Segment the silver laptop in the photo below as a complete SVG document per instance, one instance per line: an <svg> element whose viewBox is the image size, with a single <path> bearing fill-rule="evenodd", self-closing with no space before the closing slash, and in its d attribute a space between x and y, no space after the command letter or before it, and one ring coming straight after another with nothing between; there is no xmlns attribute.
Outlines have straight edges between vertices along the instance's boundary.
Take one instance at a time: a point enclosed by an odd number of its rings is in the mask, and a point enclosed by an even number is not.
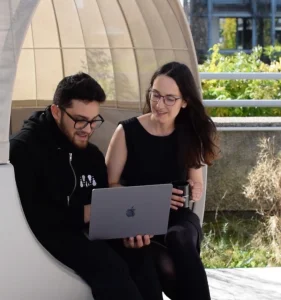
<svg viewBox="0 0 281 300"><path fill-rule="evenodd" d="M165 234L167 231L172 191L172 184L161 184L159 185L153 185L109 188L99 189L93 189L92 193L91 210L91 214L88 237L90 240L105 239L111 239L131 237L147 234L156 235Z"/></svg>

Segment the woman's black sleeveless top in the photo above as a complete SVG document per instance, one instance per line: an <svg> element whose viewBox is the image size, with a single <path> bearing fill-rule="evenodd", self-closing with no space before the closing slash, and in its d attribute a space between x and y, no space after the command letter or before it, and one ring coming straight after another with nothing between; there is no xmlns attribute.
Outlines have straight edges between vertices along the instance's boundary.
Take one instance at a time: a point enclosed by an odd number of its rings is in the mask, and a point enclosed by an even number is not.
<svg viewBox="0 0 281 300"><path fill-rule="evenodd" d="M121 177L120 184L127 186L160 184L165 183L169 183L186 180L187 176L184 164L180 158L178 149L179 141L178 135L176 129L169 136L154 136L147 132L136 117L120 122L124 128L127 150L127 160Z"/></svg>
<svg viewBox="0 0 281 300"><path fill-rule="evenodd" d="M174 130L173 133L167 136L156 136L152 135L146 131L137 118L132 118L119 123L124 127L127 150L127 160L123 171L121 177L120 183L125 186L148 185L167 183L172 183L178 181L184 181L188 179L183 157L181 157L179 149L180 141L177 130ZM176 225L186 226L186 224L192 223L196 228L200 237L198 240L198 252L200 248L199 240L202 238L202 234L199 217L188 208L184 208L176 211L170 210L169 227ZM158 236L157 241L164 244L164 236Z"/></svg>

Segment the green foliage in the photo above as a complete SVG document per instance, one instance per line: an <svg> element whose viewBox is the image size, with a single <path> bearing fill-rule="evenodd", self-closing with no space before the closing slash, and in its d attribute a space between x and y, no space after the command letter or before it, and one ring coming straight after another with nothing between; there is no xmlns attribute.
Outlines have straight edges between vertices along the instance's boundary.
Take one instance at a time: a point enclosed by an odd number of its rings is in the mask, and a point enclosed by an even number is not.
<svg viewBox="0 0 281 300"><path fill-rule="evenodd" d="M264 47L264 54L272 61L278 61L281 56L281 45L279 44L274 45L276 46L272 46L272 45Z"/></svg>
<svg viewBox="0 0 281 300"><path fill-rule="evenodd" d="M263 52L268 55L271 59L276 58L281 46L271 47L267 47L265 51L259 46L254 48L251 54L247 54L243 52L238 52L232 55L224 55L219 52L220 46L217 44L213 46L210 57L201 65L199 65L199 71L202 72L281 72L281 58L277 60L272 60L270 65L263 62L261 59ZM246 80L202 80L203 99L210 99L227 100L234 99L280 99L281 93L281 85L280 80ZM208 108L208 111L211 116L217 116L221 117L230 116L281 116L281 110L278 108L246 108L238 107L236 108Z"/></svg>
<svg viewBox="0 0 281 300"><path fill-rule="evenodd" d="M256 236L265 236L264 227L264 223L256 217L248 218L234 215L226 216L219 216L214 220L210 220L207 215L205 218L205 222L203 225L204 237L201 248L201 255L203 263L206 268L231 268L280 266L280 262L276 261L276 254L266 239L259 239L258 242Z"/></svg>
<svg viewBox="0 0 281 300"><path fill-rule="evenodd" d="M223 23L222 26L222 30L221 34L223 38L223 43L222 48L225 49L235 49L236 47L236 35L237 29L236 18L225 18Z"/></svg>

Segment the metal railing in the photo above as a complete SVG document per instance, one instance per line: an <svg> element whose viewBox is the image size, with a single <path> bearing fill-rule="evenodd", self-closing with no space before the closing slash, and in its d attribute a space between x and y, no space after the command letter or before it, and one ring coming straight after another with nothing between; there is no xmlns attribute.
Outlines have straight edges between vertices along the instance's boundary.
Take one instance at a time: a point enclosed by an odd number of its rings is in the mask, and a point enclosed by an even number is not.
<svg viewBox="0 0 281 300"><path fill-rule="evenodd" d="M252 72L254 73L246 72L199 72L201 80L210 80L214 79L219 80L281 80L281 72ZM247 99L231 100L222 100L204 99L203 102L206 107L281 107L281 100L277 99L255 99L251 100Z"/></svg>
<svg viewBox="0 0 281 300"><path fill-rule="evenodd" d="M249 80L250 79L254 80L255 79L272 80L276 79L277 80L281 80L281 72L200 72L200 78L209 80L214 79L220 79L233 80L237 79L241 80L245 79Z"/></svg>
<svg viewBox="0 0 281 300"><path fill-rule="evenodd" d="M275 72L255 72L251 73L243 72L200 72L200 80L210 80L214 79L219 80L281 80L281 73ZM248 99L222 100L204 99L203 103L205 107L269 107L267 108L280 107L281 109L281 100L277 99L254 99L250 100ZM223 127L218 126L218 131L281 131L281 126L270 127L268 126L254 127L250 126L244 127L228 127L230 126Z"/></svg>
<svg viewBox="0 0 281 300"><path fill-rule="evenodd" d="M209 107L273 107L281 107L281 100L271 100L273 99L265 100L266 99L260 100L255 99L251 100L246 99L236 100L221 100L205 99L204 101L203 99L204 106Z"/></svg>

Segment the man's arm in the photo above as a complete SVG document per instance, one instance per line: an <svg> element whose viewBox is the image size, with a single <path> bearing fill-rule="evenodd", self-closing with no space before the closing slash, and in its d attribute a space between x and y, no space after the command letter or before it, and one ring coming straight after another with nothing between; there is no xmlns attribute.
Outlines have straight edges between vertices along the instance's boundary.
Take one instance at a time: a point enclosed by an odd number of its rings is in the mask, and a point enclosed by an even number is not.
<svg viewBox="0 0 281 300"><path fill-rule="evenodd" d="M89 205L85 205L84 208L84 223L89 223L90 221L91 208L91 204L87 204Z"/></svg>
<svg viewBox="0 0 281 300"><path fill-rule="evenodd" d="M25 144L14 140L10 141L10 162L14 167L15 173L15 177L20 198L25 215L30 226L34 233L39 237L44 232L50 233L53 232L55 233L59 231L61 227L70 221L70 216L66 209L62 209L55 205L56 201L50 197L60 196L53 192L52 191L52 187L43 175L44 170L40 170L41 163L39 157L36 153L31 153ZM80 210L75 209L76 218L80 217L83 224L83 205Z"/></svg>

